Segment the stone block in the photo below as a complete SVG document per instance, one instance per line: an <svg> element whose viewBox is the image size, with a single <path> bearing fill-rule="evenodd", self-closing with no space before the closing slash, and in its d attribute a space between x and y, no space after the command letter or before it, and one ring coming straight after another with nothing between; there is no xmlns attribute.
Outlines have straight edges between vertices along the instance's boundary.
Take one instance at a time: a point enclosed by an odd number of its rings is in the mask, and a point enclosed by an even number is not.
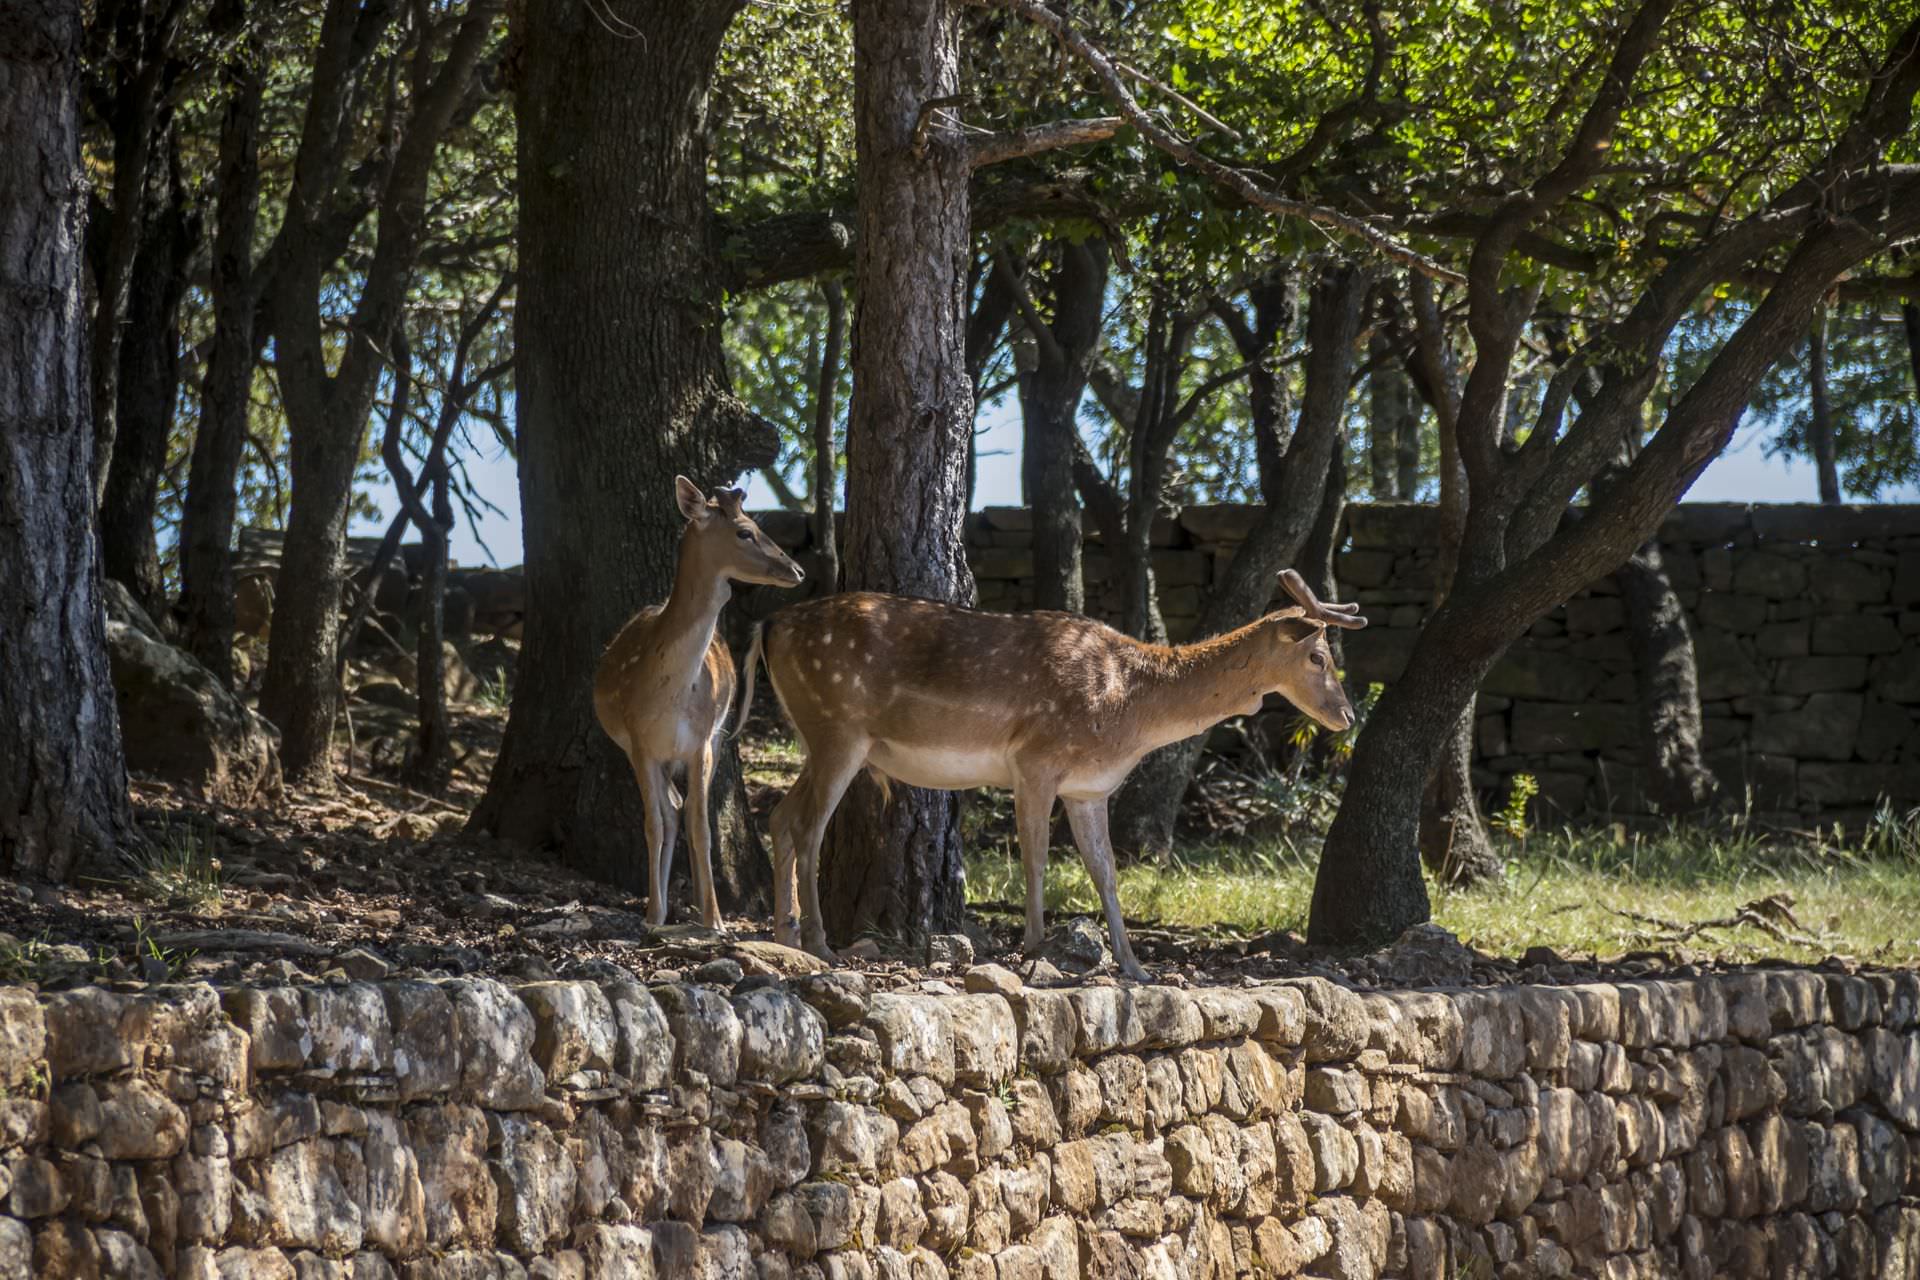
<svg viewBox="0 0 1920 1280"><path fill-rule="evenodd" d="M879 1039L883 1065L892 1073L925 1075L944 1086L951 1086L955 1077L954 1029L946 1000L937 997L900 993L879 993L872 998L866 1020Z"/></svg>
<svg viewBox="0 0 1920 1280"><path fill-rule="evenodd" d="M1756 716L1749 739L1754 752L1808 760L1844 761L1852 757L1865 703L1861 695L1853 693L1815 693L1796 711Z"/></svg>
<svg viewBox="0 0 1920 1280"><path fill-rule="evenodd" d="M738 1077L743 1033L740 1020L727 997L711 987L694 983L666 983L650 989L666 1019L674 1040L674 1072L697 1071L716 1085L732 1085Z"/></svg>
<svg viewBox="0 0 1920 1280"><path fill-rule="evenodd" d="M763 987L735 996L731 1002L742 1031L738 1078L779 1085L814 1075L824 1059L826 1020L811 1006L783 990Z"/></svg>
<svg viewBox="0 0 1920 1280"><path fill-rule="evenodd" d="M1815 655L1870 655L1899 653L1903 646L1903 639L1894 618L1879 614L1857 615L1823 615L1812 619L1811 640L1811 653Z"/></svg>
<svg viewBox="0 0 1920 1280"><path fill-rule="evenodd" d="M1804 658L1782 660L1774 684L1775 691L1786 694L1807 694L1856 691L1867 686L1868 660L1860 656L1812 656Z"/></svg>
<svg viewBox="0 0 1920 1280"><path fill-rule="evenodd" d="M1515 648L1495 666L1482 686L1483 693L1512 698L1565 703L1582 703L1604 677L1603 669L1592 663L1541 650Z"/></svg>
<svg viewBox="0 0 1920 1280"><path fill-rule="evenodd" d="M1902 801L1912 798L1915 766L1908 764L1872 764L1836 763L1809 759L1799 769L1799 793L1802 800L1830 807L1853 806L1872 807L1885 798Z"/></svg>
<svg viewBox="0 0 1920 1280"><path fill-rule="evenodd" d="M440 985L423 981L394 980L379 985L393 1039L393 1068L398 1098L405 1103L452 1091L461 1079L452 1003ZM258 1059L256 1035L256 1069Z"/></svg>
<svg viewBox="0 0 1920 1280"><path fill-rule="evenodd" d="M102 1156L109 1160L168 1159L179 1153L186 1144L189 1123L185 1112L153 1084L141 1078L101 1081L97 1086L99 1128L94 1136Z"/></svg>
<svg viewBox="0 0 1920 1280"><path fill-rule="evenodd" d="M944 1001L951 1025L954 1080L978 1088L996 1088L1013 1074L1018 1062L1019 1030L1011 1007L1006 999L998 995L976 994L950 998Z"/></svg>
<svg viewBox="0 0 1920 1280"><path fill-rule="evenodd" d="M637 982L614 982L604 989L618 1029L613 1070L641 1090L662 1089L669 1083L678 1047L666 1016L651 993Z"/></svg>
<svg viewBox="0 0 1920 1280"><path fill-rule="evenodd" d="M536 1106L544 1096L546 1080L533 1060L535 1025L531 1012L503 984L487 979L461 979L444 984L452 1003L455 1047L461 1067L460 1094L464 1099L494 1110L524 1110Z"/></svg>
<svg viewBox="0 0 1920 1280"><path fill-rule="evenodd" d="M1807 585L1807 566L1803 560L1771 552L1755 550L1737 550L1734 555L1733 588L1740 593L1761 596L1771 599L1785 599L1799 596L1805 592Z"/></svg>
<svg viewBox="0 0 1920 1280"><path fill-rule="evenodd" d="M1707 590L1702 593L1694 618L1697 624L1719 628L1738 635L1752 635L1762 630L1768 616L1768 601L1763 597L1732 592Z"/></svg>
<svg viewBox="0 0 1920 1280"><path fill-rule="evenodd" d="M1702 698L1711 701L1769 692L1773 683L1768 673L1757 663L1740 638L1722 629L1702 626L1695 634L1695 654Z"/></svg>
<svg viewBox="0 0 1920 1280"><path fill-rule="evenodd" d="M612 1071L617 1051L617 1025L610 1002L600 988L584 982L552 981L523 984L515 992L535 1017L534 1059L548 1080L558 1081L583 1070Z"/></svg>

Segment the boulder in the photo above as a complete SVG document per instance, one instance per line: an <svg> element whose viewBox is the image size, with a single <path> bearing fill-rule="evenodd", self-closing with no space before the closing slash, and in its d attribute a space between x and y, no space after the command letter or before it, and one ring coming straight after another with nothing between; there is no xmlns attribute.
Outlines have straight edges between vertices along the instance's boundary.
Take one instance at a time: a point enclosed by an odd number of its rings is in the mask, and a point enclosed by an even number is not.
<svg viewBox="0 0 1920 1280"><path fill-rule="evenodd" d="M106 626L109 656L128 768L138 772L186 784L223 803L243 805L279 795L281 783L277 733L268 722L243 704L192 656L141 630L139 624L109 616Z"/></svg>

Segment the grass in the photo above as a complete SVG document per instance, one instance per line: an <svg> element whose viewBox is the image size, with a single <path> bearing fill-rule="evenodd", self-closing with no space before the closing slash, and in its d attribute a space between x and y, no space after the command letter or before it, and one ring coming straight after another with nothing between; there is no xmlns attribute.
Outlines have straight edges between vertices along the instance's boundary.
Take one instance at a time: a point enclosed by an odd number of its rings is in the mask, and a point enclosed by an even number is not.
<svg viewBox="0 0 1920 1280"><path fill-rule="evenodd" d="M1536 946L1606 957L1637 950L1685 948L1734 960L1772 958L1814 962L1834 953L1882 963L1920 963L1920 812L1884 813L1864 832L1767 837L1737 818L1716 825L1636 832L1615 824L1539 831L1527 823L1531 795L1523 785L1487 818L1506 859L1506 876L1495 886L1459 891L1428 881L1436 921L1482 951L1515 957ZM1322 832L1340 803L1340 781L1308 767L1298 751L1285 767L1266 762L1248 770L1216 765L1206 787L1217 810L1238 816L1246 837L1186 846L1169 859L1121 868L1119 893L1126 916L1224 938L1252 936L1279 929L1305 933ZM1012 831L1011 795L990 790L969 793L962 818L970 902L1023 904L1026 892ZM1099 913L1098 899L1074 849L1057 845L1050 857L1044 892L1049 913ZM804 757L790 738L749 736L740 743L748 777L776 789L790 785ZM1692 924L1738 917L1742 906L1782 898L1737 923L1689 932Z"/></svg>
<svg viewBox="0 0 1920 1280"><path fill-rule="evenodd" d="M1920 960L1920 814L1884 822L1850 843L1827 840L1770 841L1738 826L1715 832L1683 828L1648 834L1618 828L1537 833L1524 840L1499 837L1508 854L1505 879L1497 886L1457 891L1429 882L1435 920L1481 951L1517 957L1534 945L1607 957L1635 950L1684 948L1733 960L1774 958L1813 962L1833 953L1896 965ZM1129 917L1231 938L1280 929L1305 932L1318 854L1314 845L1282 840L1186 849L1170 859L1121 869L1122 908ZM968 858L968 891L972 901L1022 903L1024 894L1017 854L1005 844ZM1057 848L1049 862L1045 894L1049 912L1098 913L1098 900L1075 852ZM1748 919L1685 936L1685 925L1737 917L1742 907L1777 896L1789 915L1770 904Z"/></svg>
<svg viewBox="0 0 1920 1280"><path fill-rule="evenodd" d="M221 903L222 887L220 862L212 853L210 841L190 828L169 828L151 847L136 855L133 862L132 879L135 890L146 898L207 914L217 911Z"/></svg>

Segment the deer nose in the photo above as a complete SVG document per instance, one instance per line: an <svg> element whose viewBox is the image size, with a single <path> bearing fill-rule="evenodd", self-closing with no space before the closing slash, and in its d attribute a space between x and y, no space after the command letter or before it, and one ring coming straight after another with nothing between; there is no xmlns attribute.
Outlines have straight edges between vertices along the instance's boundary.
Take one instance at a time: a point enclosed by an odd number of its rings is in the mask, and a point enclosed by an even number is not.
<svg viewBox="0 0 1920 1280"><path fill-rule="evenodd" d="M1344 721L1343 728L1351 728L1357 719L1352 707L1343 708L1342 716Z"/></svg>

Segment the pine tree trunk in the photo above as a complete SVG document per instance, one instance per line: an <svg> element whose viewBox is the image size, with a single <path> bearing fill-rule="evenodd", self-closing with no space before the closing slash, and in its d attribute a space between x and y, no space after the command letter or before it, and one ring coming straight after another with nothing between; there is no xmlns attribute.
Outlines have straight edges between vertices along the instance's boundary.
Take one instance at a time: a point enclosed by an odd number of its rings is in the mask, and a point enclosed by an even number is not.
<svg viewBox="0 0 1920 1280"><path fill-rule="evenodd" d="M552 849L568 866L639 891L645 882L642 804L629 764L597 725L590 702L594 669L605 646L636 609L668 598L683 524L670 481L679 472L710 488L773 461L778 437L728 392L720 347L721 301L706 190L707 95L721 39L741 0L659 3L570 0L512 12L518 60L519 281L515 317L517 425L529 614L503 749L471 826L521 844ZM723 808L715 833L715 876L724 905L737 911L772 882L767 860L742 815L742 785L729 739L713 789ZM634 38L610 37L607 22Z"/></svg>
<svg viewBox="0 0 1920 1280"><path fill-rule="evenodd" d="M1378 330L1370 339L1368 446L1371 494L1375 501L1411 499L1416 479L1409 480L1406 444L1411 437L1414 447L1412 465L1417 468L1418 399L1388 335Z"/></svg>
<svg viewBox="0 0 1920 1280"><path fill-rule="evenodd" d="M846 537L843 553L844 586L970 604L975 590L963 549L967 455L973 408L966 347L969 240L968 165L963 135L940 115L926 122L923 154L916 154L915 136L923 104L958 93L960 23L952 0L856 0L854 11L857 148L859 171L853 402L849 426ZM890 804L864 776L848 792L831 825L823 857L822 904L830 937L843 941L867 929L911 937L958 927L964 905L958 796L895 785Z"/></svg>
<svg viewBox="0 0 1920 1280"><path fill-rule="evenodd" d="M169 613L154 529L159 489L178 396L179 374L180 308L188 283L188 265L198 240L179 172L178 139L167 130L168 172L154 172L128 299L126 331L121 342L118 384L119 414L99 520L103 565L107 577L124 583L150 616L164 623Z"/></svg>
<svg viewBox="0 0 1920 1280"><path fill-rule="evenodd" d="M210 270L215 329L203 384L200 418L192 449L180 537L182 612L185 648L224 683L231 685L234 605L232 542L238 504L238 479L245 443L256 354L255 311L258 299L252 255L260 186L257 146L264 80L257 49L249 47L222 73L229 95L221 127L217 195Z"/></svg>
<svg viewBox="0 0 1920 1280"><path fill-rule="evenodd" d="M123 753L106 649L94 520L94 436L88 408L88 315L82 263L87 184L81 166L78 100L81 17L77 0L23 0L0 9L0 229L0 454L0 631L7 651L0 663L0 721L7 746L0 750L0 867L58 880L80 863L108 855L132 835Z"/></svg>

